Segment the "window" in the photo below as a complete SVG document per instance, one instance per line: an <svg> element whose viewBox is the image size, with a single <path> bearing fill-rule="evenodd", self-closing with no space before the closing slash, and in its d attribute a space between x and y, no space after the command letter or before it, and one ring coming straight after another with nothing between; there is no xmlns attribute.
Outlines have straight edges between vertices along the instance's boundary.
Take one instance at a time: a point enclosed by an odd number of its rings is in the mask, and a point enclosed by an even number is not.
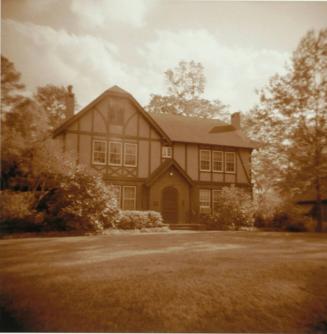
<svg viewBox="0 0 327 334"><path fill-rule="evenodd" d="M162 149L162 158L172 158L172 147L168 146L163 146Z"/></svg>
<svg viewBox="0 0 327 334"><path fill-rule="evenodd" d="M213 151L212 154L212 166L213 172L223 172L223 152L219 151Z"/></svg>
<svg viewBox="0 0 327 334"><path fill-rule="evenodd" d="M136 207L136 187L134 186L124 186L123 189L123 204L122 206L124 210L134 210Z"/></svg>
<svg viewBox="0 0 327 334"><path fill-rule="evenodd" d="M211 209L210 202L211 204L211 194L209 189L200 189L199 193L199 197L200 213L210 213Z"/></svg>
<svg viewBox="0 0 327 334"><path fill-rule="evenodd" d="M112 186L114 193L115 196L117 200L118 207L121 208L121 186L119 185L112 185Z"/></svg>
<svg viewBox="0 0 327 334"><path fill-rule="evenodd" d="M93 142L93 146L92 163L95 164L104 165L106 164L107 152L107 143L106 141L98 140L94 140Z"/></svg>
<svg viewBox="0 0 327 334"><path fill-rule="evenodd" d="M109 165L121 166L122 162L122 144L119 142L109 142Z"/></svg>
<svg viewBox="0 0 327 334"><path fill-rule="evenodd" d="M228 173L235 173L235 153L233 152L225 152L225 172Z"/></svg>
<svg viewBox="0 0 327 334"><path fill-rule="evenodd" d="M124 146L124 165L127 166L132 167L136 167L137 165L137 144L127 143L125 143Z"/></svg>
<svg viewBox="0 0 327 334"><path fill-rule="evenodd" d="M200 171L210 171L211 157L210 152L211 154L210 150L200 150Z"/></svg>
<svg viewBox="0 0 327 334"><path fill-rule="evenodd" d="M217 212L218 204L219 204L219 200L220 190L213 190L212 193L212 201L213 211L214 213Z"/></svg>
<svg viewBox="0 0 327 334"><path fill-rule="evenodd" d="M124 111L122 108L118 108L112 109L110 108L108 113L109 119L110 124L115 125L123 125L124 115Z"/></svg>

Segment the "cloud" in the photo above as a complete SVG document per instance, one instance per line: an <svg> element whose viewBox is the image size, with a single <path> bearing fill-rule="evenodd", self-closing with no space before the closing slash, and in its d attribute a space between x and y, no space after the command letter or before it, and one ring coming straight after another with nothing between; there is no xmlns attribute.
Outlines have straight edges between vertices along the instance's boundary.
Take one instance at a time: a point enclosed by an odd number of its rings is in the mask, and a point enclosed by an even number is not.
<svg viewBox="0 0 327 334"><path fill-rule="evenodd" d="M150 94L166 94L166 87L163 72L169 68L175 67L181 59L200 61L204 66L207 80L206 97L212 99L219 99L226 104L230 104L232 110L245 110L253 106L256 101L254 89L262 87L274 73L283 71L284 64L289 55L272 50L259 50L231 47L221 44L214 35L209 33L205 30L183 30L175 32L163 31L156 31L148 42L140 41L138 49L131 49L128 58L124 53L124 62L118 46L99 36L86 34L82 35L72 34L64 30L57 30L50 27L31 23L23 23L8 19L3 21L2 28L2 53L15 63L16 67L22 74L22 80L31 91L38 86L50 83L58 85L73 85L79 104L83 106L99 95L103 91L116 84L131 92L140 103L144 105L149 101ZM134 58L128 61L129 56Z"/></svg>
<svg viewBox="0 0 327 334"><path fill-rule="evenodd" d="M145 18L149 9L153 4L153 2L142 0L91 0L73 0L71 4L71 11L79 17L80 21L87 25L92 25L101 26L105 25L109 22L117 22L139 27L143 26L145 23Z"/></svg>
<svg viewBox="0 0 327 334"><path fill-rule="evenodd" d="M44 85L50 83L61 85L73 84L81 104L87 103L98 94L112 85L119 84L132 90L131 85L135 84L130 76L128 66L119 61L119 54L117 46L105 40L95 36L70 34L63 30L56 30L47 26L42 26L30 23L21 23L11 20L4 20L2 27L2 31L5 36L5 42L2 49L4 54L15 63L16 67L22 74L22 79L30 89L35 89L36 86Z"/></svg>
<svg viewBox="0 0 327 334"><path fill-rule="evenodd" d="M139 46L138 53L146 59L149 66L157 73L163 73L167 68L171 68L176 66L180 60L192 60L203 63L205 70L205 74L207 79L206 92L207 98L214 99L219 99L226 104L230 104L233 109L243 109L250 108L256 101L255 88L260 88L267 83L269 78L277 72L282 74L286 62L290 55L285 52L279 52L274 50L260 49L249 49L236 47L232 47L221 44L214 35L205 30L182 30L177 32L163 31L157 31L155 38L144 46ZM164 88L164 81L162 80L157 89L162 91Z"/></svg>

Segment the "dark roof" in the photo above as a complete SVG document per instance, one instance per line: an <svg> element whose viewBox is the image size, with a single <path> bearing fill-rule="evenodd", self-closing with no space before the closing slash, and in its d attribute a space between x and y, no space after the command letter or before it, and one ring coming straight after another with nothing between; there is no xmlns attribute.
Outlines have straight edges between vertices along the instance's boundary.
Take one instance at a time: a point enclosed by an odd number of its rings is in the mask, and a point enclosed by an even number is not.
<svg viewBox="0 0 327 334"><path fill-rule="evenodd" d="M158 167L158 168L154 170L146 182L146 185L149 186L155 182L158 178L171 168L173 168L178 171L180 175L191 185L193 184L192 180L186 173L182 167L173 159L168 159L163 163Z"/></svg>
<svg viewBox="0 0 327 334"><path fill-rule="evenodd" d="M72 124L86 113L91 109L105 97L108 96L115 96L127 98L130 100L141 113L152 125L169 144L170 140L167 135L161 128L149 115L131 94L116 85L105 91L85 107L76 114L71 117L54 130L53 137L57 136L61 133L65 131L66 128Z"/></svg>
<svg viewBox="0 0 327 334"><path fill-rule="evenodd" d="M241 130L235 128L231 125L218 120L193 117L188 117L177 115L166 114L150 113L151 117L155 120L172 141L191 143L207 144L248 148L254 148L258 146L246 137Z"/></svg>

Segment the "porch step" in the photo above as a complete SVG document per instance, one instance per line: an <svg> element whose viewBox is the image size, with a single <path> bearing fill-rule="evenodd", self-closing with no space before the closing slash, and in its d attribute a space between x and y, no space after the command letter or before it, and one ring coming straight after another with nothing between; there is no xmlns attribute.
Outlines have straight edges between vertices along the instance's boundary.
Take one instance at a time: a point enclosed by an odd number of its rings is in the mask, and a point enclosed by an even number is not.
<svg viewBox="0 0 327 334"><path fill-rule="evenodd" d="M202 224L169 224L171 230L206 230L206 226Z"/></svg>

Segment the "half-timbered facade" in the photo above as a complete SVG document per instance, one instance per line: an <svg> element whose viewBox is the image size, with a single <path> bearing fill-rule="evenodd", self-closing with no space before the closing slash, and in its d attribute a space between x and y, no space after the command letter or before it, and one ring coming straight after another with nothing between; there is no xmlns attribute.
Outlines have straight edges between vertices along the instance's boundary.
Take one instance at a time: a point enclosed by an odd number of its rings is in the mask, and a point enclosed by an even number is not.
<svg viewBox="0 0 327 334"><path fill-rule="evenodd" d="M128 210L155 210L161 212L167 223L187 223L195 221L199 213L210 213L214 211L218 193L223 186L234 184L251 192L251 178L250 171L252 144L241 132L239 114L232 115L232 125L214 120L209 120L172 115L154 114L146 113L132 95L118 87L114 86L105 92L78 113L71 117L55 130L54 137L61 145L64 152L74 158L78 164L83 164L102 173L104 180L115 187L121 208Z"/></svg>

